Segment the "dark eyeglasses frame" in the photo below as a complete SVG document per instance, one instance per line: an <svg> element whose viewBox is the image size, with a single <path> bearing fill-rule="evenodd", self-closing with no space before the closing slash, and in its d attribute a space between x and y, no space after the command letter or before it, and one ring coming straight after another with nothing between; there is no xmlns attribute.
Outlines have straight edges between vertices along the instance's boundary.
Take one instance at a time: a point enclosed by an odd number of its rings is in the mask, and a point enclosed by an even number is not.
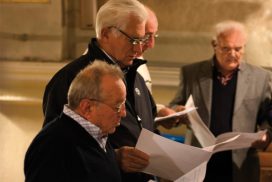
<svg viewBox="0 0 272 182"><path fill-rule="evenodd" d="M126 33L120 29L115 26L112 26L108 28L115 28L117 30L129 39L129 42L133 45L142 45L146 43L150 37L151 36L145 36L142 38L134 38L130 36Z"/></svg>
<svg viewBox="0 0 272 182"><path fill-rule="evenodd" d="M226 54L232 51L233 49L235 52L236 53L241 53L243 51L244 47L245 46L230 48L231 47L226 47L222 46L224 47L217 45L215 46L218 46L221 52L225 54Z"/></svg>
<svg viewBox="0 0 272 182"><path fill-rule="evenodd" d="M159 34L155 33L156 34L150 33L146 33L145 38L146 36L147 40L151 39L151 37L154 37L155 39L159 37Z"/></svg>
<svg viewBox="0 0 272 182"><path fill-rule="evenodd" d="M117 107L113 107L106 103L100 100L97 99L85 98L91 101L93 101L101 103L107 106L112 109L115 113L119 114L121 111L123 106L125 106L125 104L126 100L121 103L122 104L115 106Z"/></svg>

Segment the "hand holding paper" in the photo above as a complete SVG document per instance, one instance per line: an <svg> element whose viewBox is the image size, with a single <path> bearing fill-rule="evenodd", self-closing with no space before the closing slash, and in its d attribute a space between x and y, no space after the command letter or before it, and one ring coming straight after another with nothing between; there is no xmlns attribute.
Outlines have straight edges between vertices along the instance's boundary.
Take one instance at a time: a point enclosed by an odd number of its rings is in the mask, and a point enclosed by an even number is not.
<svg viewBox="0 0 272 182"><path fill-rule="evenodd" d="M155 122L156 122L168 119L177 117L188 114L190 112L197 109L196 107L187 107L189 108L185 108L185 110L178 112L176 112L170 115L162 117L157 117L155 118Z"/></svg>
<svg viewBox="0 0 272 182"><path fill-rule="evenodd" d="M252 143L252 147L256 148L257 149L261 149L261 150L266 148L270 143L269 137L268 136L266 132L261 139L256 141Z"/></svg>
<svg viewBox="0 0 272 182"><path fill-rule="evenodd" d="M177 126L179 122L179 119L177 118L171 118L163 120L162 120L155 122L155 125L156 127L160 125L167 129L170 129ZM171 115L175 113L176 113L175 110L172 109L167 107L163 107L165 108L160 109L158 113L156 114L160 117L163 117Z"/></svg>
<svg viewBox="0 0 272 182"><path fill-rule="evenodd" d="M136 148L150 155L150 162L148 166L143 170L143 172L161 177L165 179L174 180L179 178L190 171L209 159L212 154L209 152L196 147L191 146L179 143L168 139L153 133L143 128L140 136L136 145ZM192 181L197 181L196 179Z"/></svg>
<svg viewBox="0 0 272 182"><path fill-rule="evenodd" d="M261 131L257 133L253 133L231 132L222 134L215 138L213 135L203 122L196 111L191 96L188 100L186 105L188 110L186 111L191 122L191 127L201 144L204 148L199 148L175 142L153 133L143 128L135 148L144 152L150 156L149 164L143 171L143 172L154 175L177 182L202 182L205 176L207 163L213 153L221 151L245 148L250 147L254 141L261 140L265 134L266 131Z"/></svg>
<svg viewBox="0 0 272 182"><path fill-rule="evenodd" d="M123 171L128 172L138 172L143 170L149 163L149 156L145 153L133 147L132 147L125 146L118 149L115 149L116 155L117 160Z"/></svg>
<svg viewBox="0 0 272 182"><path fill-rule="evenodd" d="M179 143L168 139L153 133L143 128L140 136L136 145L136 148L144 152L150 156L149 164L143 171L143 172L161 177L165 179L174 180L181 182L202 182L205 176L206 169L206 165L210 158L213 153L220 151L249 147L251 144L251 142L261 138L264 131L256 133L227 133L219 137L217 143L211 146L203 148L199 148Z"/></svg>
<svg viewBox="0 0 272 182"><path fill-rule="evenodd" d="M234 132L230 132L224 133L216 137L215 137L201 119L196 110L191 112L188 115L191 125L191 129L192 129L194 134L198 140L202 147L210 147L215 146L214 152L229 150L245 148L251 147L252 143L258 140L262 140L260 139L265 135L266 131L260 131L257 133L252 133ZM195 107L194 102L192 98L192 96L191 95L187 101L186 106L187 107ZM236 139L234 140L230 140L234 138Z"/></svg>

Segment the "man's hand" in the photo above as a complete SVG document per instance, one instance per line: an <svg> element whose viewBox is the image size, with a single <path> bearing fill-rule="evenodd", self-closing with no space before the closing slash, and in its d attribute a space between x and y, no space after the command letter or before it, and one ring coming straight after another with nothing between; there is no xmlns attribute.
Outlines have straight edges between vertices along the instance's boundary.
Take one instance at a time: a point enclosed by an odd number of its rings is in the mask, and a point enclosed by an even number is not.
<svg viewBox="0 0 272 182"><path fill-rule="evenodd" d="M115 149L115 151L118 163L122 170L126 172L139 172L143 170L149 163L149 155L133 147L132 147L125 146L118 149Z"/></svg>
<svg viewBox="0 0 272 182"><path fill-rule="evenodd" d="M163 120L156 122L156 126L161 125L165 128L167 129L171 129L171 128L179 126L181 124L189 124L189 119L188 121L187 115L181 115L183 116L178 116L176 117ZM162 117L167 116L171 114L174 114L176 111L167 107L163 108L158 112L158 117ZM178 111L181 111L185 109L185 107L184 106L180 106Z"/></svg>
<svg viewBox="0 0 272 182"><path fill-rule="evenodd" d="M252 147L254 147L254 148L263 150L264 149L269 145L270 141L268 133L267 133L262 137L263 138L252 143Z"/></svg>

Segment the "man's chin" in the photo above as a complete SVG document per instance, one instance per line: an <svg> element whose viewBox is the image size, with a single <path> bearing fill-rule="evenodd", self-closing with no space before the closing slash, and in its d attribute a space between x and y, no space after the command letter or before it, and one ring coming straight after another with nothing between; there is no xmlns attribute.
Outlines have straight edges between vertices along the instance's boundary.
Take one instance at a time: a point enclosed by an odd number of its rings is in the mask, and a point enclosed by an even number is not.
<svg viewBox="0 0 272 182"><path fill-rule="evenodd" d="M109 134L113 134L116 130L116 128L114 128L110 130L109 133Z"/></svg>
<svg viewBox="0 0 272 182"><path fill-rule="evenodd" d="M125 68L131 66L133 64L133 60L131 60L124 62L120 62L118 63L121 68Z"/></svg>
<svg viewBox="0 0 272 182"><path fill-rule="evenodd" d="M128 60L126 63L125 61L126 66L131 66L133 64L133 60L135 59L132 59Z"/></svg>
<svg viewBox="0 0 272 182"><path fill-rule="evenodd" d="M238 69L239 64L236 63L234 64L229 65L229 68L232 70L236 69L237 67Z"/></svg>
<svg viewBox="0 0 272 182"><path fill-rule="evenodd" d="M227 66L229 69L236 69L239 65L240 64L236 61L230 61Z"/></svg>

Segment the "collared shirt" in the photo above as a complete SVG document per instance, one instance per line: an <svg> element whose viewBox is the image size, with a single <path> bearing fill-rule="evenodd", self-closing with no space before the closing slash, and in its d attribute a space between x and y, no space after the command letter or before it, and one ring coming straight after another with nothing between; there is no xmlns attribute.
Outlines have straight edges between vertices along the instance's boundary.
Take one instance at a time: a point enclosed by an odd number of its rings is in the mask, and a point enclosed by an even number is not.
<svg viewBox="0 0 272 182"><path fill-rule="evenodd" d="M99 46L98 42L97 41L97 46L109 59L113 62L111 63L117 64L117 61L110 56L106 51ZM84 53L81 55L86 55L88 53L89 49L87 49L89 48L85 49Z"/></svg>
<svg viewBox="0 0 272 182"><path fill-rule="evenodd" d="M234 74L237 70L235 70L235 71L228 75L224 75L220 72L218 72L217 77L217 78L220 82L221 84L225 86L225 84L226 86L231 79L232 79Z"/></svg>
<svg viewBox="0 0 272 182"><path fill-rule="evenodd" d="M101 51L105 53L106 56L107 54L107 56L114 64L119 65L117 60L109 55L109 54L100 47L98 48L102 50ZM127 68L121 68L121 69L124 74L124 75L128 72L129 68L130 67L125 67Z"/></svg>
<svg viewBox="0 0 272 182"><path fill-rule="evenodd" d="M232 79L234 74L240 70L240 65L230 74L226 75L223 75L218 69L215 65L216 58L214 56L213 62L212 60L212 65L216 71L216 77L220 82L222 85L226 86L231 79Z"/></svg>
<svg viewBox="0 0 272 182"><path fill-rule="evenodd" d="M102 133L101 129L87 120L82 117L69 108L68 105L65 105L63 109L63 113L70 117L83 127L98 143L102 149L106 152L106 148L107 136L103 136Z"/></svg>
<svg viewBox="0 0 272 182"><path fill-rule="evenodd" d="M111 63L118 65L118 61L114 58L110 56L107 52L98 45L97 45L100 50L113 62ZM125 68L122 68L122 71L125 75L128 71L129 67ZM83 55L87 54L88 50L88 48L84 51Z"/></svg>
<svg viewBox="0 0 272 182"><path fill-rule="evenodd" d="M107 57L115 64L117 64L117 61L113 58L103 49L99 46L98 46L101 51L104 52Z"/></svg>

